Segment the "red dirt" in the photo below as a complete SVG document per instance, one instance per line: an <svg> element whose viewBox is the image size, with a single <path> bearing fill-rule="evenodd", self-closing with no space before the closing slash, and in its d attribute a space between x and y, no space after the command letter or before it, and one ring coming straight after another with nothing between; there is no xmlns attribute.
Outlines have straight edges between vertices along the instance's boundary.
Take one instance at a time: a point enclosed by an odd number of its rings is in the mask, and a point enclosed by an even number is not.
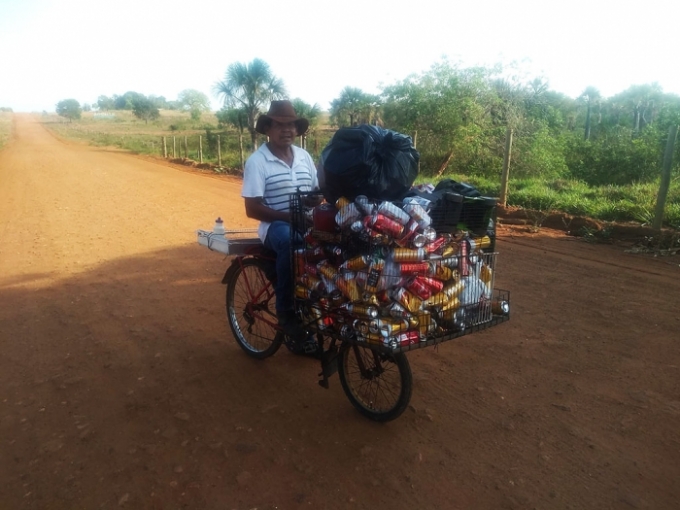
<svg viewBox="0 0 680 510"><path fill-rule="evenodd" d="M512 292L512 320L495 328L409 355L415 383L411 406L399 420L380 425L364 419L347 401L335 376L328 391L317 385L318 364L283 351L261 363L242 353L231 336L224 313L224 287L219 283L228 261L196 244L194 229L210 227L219 214L231 228L253 225L244 216L238 179L213 178L112 151L58 141L30 117L17 115L15 139L0 154L0 509L78 509L82 508L189 509L428 509L433 508L576 509L676 508L680 499L680 434L679 259L626 254L620 246L589 244L555 231L525 234L505 226L498 246L497 285Z"/></svg>

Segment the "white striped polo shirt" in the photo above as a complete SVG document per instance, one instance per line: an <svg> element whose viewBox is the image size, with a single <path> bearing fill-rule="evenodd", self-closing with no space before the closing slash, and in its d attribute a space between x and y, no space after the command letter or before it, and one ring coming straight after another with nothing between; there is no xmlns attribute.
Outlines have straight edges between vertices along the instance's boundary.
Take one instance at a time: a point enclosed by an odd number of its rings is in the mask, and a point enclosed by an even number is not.
<svg viewBox="0 0 680 510"><path fill-rule="evenodd" d="M273 155L266 144L262 144L258 150L249 157L245 164L242 197L253 198L262 197L264 205L278 211L289 211L289 195L298 191L310 191L319 187L316 168L312 159L308 152L297 146L291 146L294 157L292 167ZM258 236L264 243L270 223L261 221L258 230Z"/></svg>

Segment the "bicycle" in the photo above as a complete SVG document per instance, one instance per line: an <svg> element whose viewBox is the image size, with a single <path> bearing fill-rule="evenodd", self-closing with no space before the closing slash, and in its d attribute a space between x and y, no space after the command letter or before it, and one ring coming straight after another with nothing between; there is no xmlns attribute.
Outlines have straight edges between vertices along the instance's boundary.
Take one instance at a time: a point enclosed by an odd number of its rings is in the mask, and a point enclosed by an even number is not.
<svg viewBox="0 0 680 510"><path fill-rule="evenodd" d="M412 393L412 373L406 354L410 350L434 345L508 320L507 312L493 313L490 303L485 303L482 315L478 303L474 310L475 318L466 322L466 327L446 334L431 334L414 344L395 346L382 342L370 343L358 337L350 326L352 318L351 314L331 309L321 301L309 299L309 295L296 295L296 312L303 325L316 340L321 359L320 386L329 389L328 379L337 371L344 392L354 407L363 415L375 421L386 422L399 417L408 406ZM276 298L273 286L276 280L275 253L262 245L254 229L228 230L224 236L215 236L208 232L198 231L199 243L234 257L222 280L226 287L226 311L230 328L239 346L250 356L257 359L265 359L275 354L283 344L293 344L278 324L275 309ZM293 231L301 232L301 199L299 195L291 197L291 209L298 212L293 216ZM300 235L294 235L291 252L305 244ZM497 291L497 301L509 302L508 291ZM293 266L296 258L292 254Z"/></svg>

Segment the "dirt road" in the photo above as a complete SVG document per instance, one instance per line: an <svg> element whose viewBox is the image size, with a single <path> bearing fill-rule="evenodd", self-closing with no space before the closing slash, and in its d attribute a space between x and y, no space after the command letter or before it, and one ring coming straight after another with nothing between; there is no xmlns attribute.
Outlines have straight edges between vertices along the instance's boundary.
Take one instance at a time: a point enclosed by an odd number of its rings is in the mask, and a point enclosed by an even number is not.
<svg viewBox="0 0 680 510"><path fill-rule="evenodd" d="M593 245L562 236L505 236L499 243L497 286L512 290L512 321L498 327L409 356L415 383L412 405L400 419L383 425L364 420L347 401L335 376L328 391L317 386L317 363L283 351L261 363L244 356L230 335L224 313L224 288L219 282L228 261L195 243L194 229L210 227L216 215L225 217L229 227L250 225L243 213L239 181L206 177L116 152L60 142L30 117L16 115L16 139L0 153L0 509L347 509L677 509L680 473L680 269L677 258L664 260L624 253L620 247Z"/></svg>

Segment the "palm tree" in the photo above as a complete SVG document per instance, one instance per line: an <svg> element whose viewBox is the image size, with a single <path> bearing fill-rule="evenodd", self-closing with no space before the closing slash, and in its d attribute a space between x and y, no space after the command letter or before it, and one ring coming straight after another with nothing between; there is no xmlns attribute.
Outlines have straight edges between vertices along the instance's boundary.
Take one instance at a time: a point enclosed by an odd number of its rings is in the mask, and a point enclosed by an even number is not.
<svg viewBox="0 0 680 510"><path fill-rule="evenodd" d="M370 117L373 112L373 106L374 96L365 93L360 89L347 86L341 92L340 96L332 101L331 106L331 119L332 123L340 127L348 125L353 126L365 122L370 122Z"/></svg>
<svg viewBox="0 0 680 510"><path fill-rule="evenodd" d="M579 99L586 104L587 108L584 135L584 140L589 140L591 131L591 115L593 107L597 106L599 111L601 96L599 90L589 85L579 97Z"/></svg>
<svg viewBox="0 0 680 510"><path fill-rule="evenodd" d="M265 105L273 100L284 98L286 93L282 80L273 75L268 64L257 58L247 64L238 62L230 65L226 71L224 80L216 84L214 89L218 97L223 97L224 106L245 110L247 117L247 128L251 135L253 150L257 150L257 134L255 130L255 124L258 116Z"/></svg>

